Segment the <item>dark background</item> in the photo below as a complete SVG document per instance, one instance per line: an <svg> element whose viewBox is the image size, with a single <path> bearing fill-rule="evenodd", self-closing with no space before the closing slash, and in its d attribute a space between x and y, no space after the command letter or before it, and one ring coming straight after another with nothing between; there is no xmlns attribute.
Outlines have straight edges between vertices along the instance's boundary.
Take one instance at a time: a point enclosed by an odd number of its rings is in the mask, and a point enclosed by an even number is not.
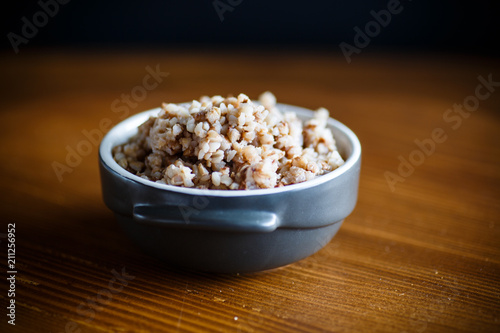
<svg viewBox="0 0 500 333"><path fill-rule="evenodd" d="M355 33L353 28L358 25L363 31L366 24L373 19L369 11L386 9L388 1L321 1L317 0L291 1L242 0L233 10L224 13L224 21L220 20L211 0L145 1L116 1L72 0L59 7L58 13L48 21L26 45L19 45L20 53L32 49L63 47L91 49L170 48L185 47L208 48L230 48L234 46L265 49L287 48L314 49L332 49L340 52L339 43L344 42L352 44ZM495 1L455 1L401 0L402 12L393 16L390 24L371 40L369 50L387 50L445 52L497 56L499 47L499 12ZM1 15L2 41L0 48L6 52L14 52L6 35L11 32L21 35L23 15L32 23L34 14L41 9L37 1L11 1L4 5ZM41 0L48 3L56 0Z"/></svg>

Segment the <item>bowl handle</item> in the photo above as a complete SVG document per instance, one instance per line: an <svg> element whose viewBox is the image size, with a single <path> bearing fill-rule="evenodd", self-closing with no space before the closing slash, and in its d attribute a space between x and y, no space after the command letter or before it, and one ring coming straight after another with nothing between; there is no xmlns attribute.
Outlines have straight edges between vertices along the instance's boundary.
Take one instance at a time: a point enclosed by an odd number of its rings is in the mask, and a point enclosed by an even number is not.
<svg viewBox="0 0 500 333"><path fill-rule="evenodd" d="M166 205L135 204L133 211L133 218L139 223L181 228L192 229L199 229L223 231L246 232L273 232L279 225L279 220L276 214L271 212L240 209L223 209L211 210L207 209L199 210L190 207Z"/></svg>

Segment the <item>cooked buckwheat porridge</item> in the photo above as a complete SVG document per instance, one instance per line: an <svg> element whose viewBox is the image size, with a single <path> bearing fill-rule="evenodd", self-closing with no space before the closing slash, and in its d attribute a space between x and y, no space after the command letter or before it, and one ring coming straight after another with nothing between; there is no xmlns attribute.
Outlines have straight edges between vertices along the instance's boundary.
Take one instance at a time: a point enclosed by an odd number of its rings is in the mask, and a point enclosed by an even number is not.
<svg viewBox="0 0 500 333"><path fill-rule="evenodd" d="M259 103L254 103L243 93L237 97L205 96L189 105L164 104L156 117L151 117L138 128L138 133L126 143L113 148L113 157L121 167L138 176L158 183L205 189L226 189L231 190L273 188L306 181L334 170L344 163L337 149L332 133L326 126L329 112L322 107L316 111L313 118L303 122L292 112L282 112L277 108L275 95L267 91L259 97Z"/></svg>

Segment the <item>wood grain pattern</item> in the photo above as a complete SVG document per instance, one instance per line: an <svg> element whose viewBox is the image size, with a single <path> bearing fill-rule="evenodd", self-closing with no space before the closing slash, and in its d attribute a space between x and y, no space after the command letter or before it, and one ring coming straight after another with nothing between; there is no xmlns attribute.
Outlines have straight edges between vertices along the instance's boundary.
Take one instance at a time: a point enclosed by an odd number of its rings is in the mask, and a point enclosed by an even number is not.
<svg viewBox="0 0 500 333"><path fill-rule="evenodd" d="M169 51L164 53L108 53L46 52L0 56L2 107L0 114L0 146L1 234L7 233L7 223L16 223L16 326L8 325L4 314L0 324L1 332L446 332L500 332L500 113L500 87L454 129L442 118L446 111L475 93L479 74L500 82L500 67L497 59L363 54L351 64L329 53L273 53ZM129 107L129 114L156 107L163 101L181 102L212 94L245 93L254 98L264 90L272 90L281 102L313 108L323 106L357 133L363 145L363 162L358 205L336 236L322 251L300 262L266 272L241 275L218 275L177 270L143 254L122 232L101 199L96 146L59 182L52 167L54 160L64 164L68 147L75 149L86 138L82 132L98 129L104 117L117 124L121 113L113 112L113 102L142 84L148 66L170 73L144 99ZM392 191L383 174L388 171L398 174L399 155L407 159L417 147L414 141L430 138L435 128L442 128L448 140L435 145L435 151ZM0 294L2 308L6 311L8 285L2 278ZM0 256L4 273L7 254L5 237L1 239ZM113 271L126 275L120 283Z"/></svg>

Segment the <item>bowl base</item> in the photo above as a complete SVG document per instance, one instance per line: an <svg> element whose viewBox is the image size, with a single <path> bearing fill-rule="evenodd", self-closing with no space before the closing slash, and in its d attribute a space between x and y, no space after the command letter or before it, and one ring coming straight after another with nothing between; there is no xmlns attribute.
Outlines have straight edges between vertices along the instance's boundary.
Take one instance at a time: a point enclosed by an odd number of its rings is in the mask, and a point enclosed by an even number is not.
<svg viewBox="0 0 500 333"><path fill-rule="evenodd" d="M266 270L286 265L310 256L328 244L339 229L343 220L320 228L279 228L272 232L226 232L206 230L198 230L166 227L162 228L141 224L130 217L116 214L117 219L124 230L146 253L170 264L191 269L220 273L245 273Z"/></svg>

